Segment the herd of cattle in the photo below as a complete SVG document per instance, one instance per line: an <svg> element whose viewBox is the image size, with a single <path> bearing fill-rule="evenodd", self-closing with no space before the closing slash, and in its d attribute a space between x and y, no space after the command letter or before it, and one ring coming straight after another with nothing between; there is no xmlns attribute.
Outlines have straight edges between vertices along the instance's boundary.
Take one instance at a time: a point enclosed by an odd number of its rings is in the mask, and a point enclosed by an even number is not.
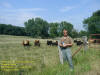
<svg viewBox="0 0 100 75"><path fill-rule="evenodd" d="M46 44L49 46L58 46L58 41L48 40L47 39ZM23 40L23 44L22 42L23 46L31 46L30 41L28 40ZM77 46L79 46L83 44L83 42L79 40L74 40L74 44L75 42ZM41 42L40 44L40 40L35 40L34 42L34 46L39 46L40 48Z"/></svg>
<svg viewBox="0 0 100 75"><path fill-rule="evenodd" d="M57 46L58 45L58 41L55 41L47 40L47 45L52 46ZM28 40L23 40L23 44L22 42L23 46L31 46L30 41ZM39 46L40 48L40 44L41 44L39 40L35 40L34 42L34 46Z"/></svg>
<svg viewBox="0 0 100 75"><path fill-rule="evenodd" d="M78 40L74 40L74 44L75 42L77 46L79 46L83 44L83 41Z"/></svg>

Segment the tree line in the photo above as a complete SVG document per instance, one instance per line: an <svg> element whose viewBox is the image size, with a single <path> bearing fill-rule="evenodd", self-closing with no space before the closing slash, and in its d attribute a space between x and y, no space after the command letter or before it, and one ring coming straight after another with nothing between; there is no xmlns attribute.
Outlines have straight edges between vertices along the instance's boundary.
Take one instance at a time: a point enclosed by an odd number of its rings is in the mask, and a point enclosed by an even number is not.
<svg viewBox="0 0 100 75"><path fill-rule="evenodd" d="M98 10L92 14L93 15L89 17L85 19L84 18L83 25L84 23L84 27L88 33L89 34L100 34L100 10Z"/></svg>
<svg viewBox="0 0 100 75"><path fill-rule="evenodd" d="M24 36L26 35L25 28L24 27L20 27L9 24L0 24L0 34L12 35L21 36L21 35Z"/></svg>
<svg viewBox="0 0 100 75"><path fill-rule="evenodd" d="M31 18L33 19L29 19L27 22L23 23L25 24L25 30L27 34L33 37L38 37L39 36L43 38L48 37L54 38L60 36L62 36L62 31L63 29L67 29L69 33L70 36L73 29L74 29L72 24L65 21L63 21L59 23L57 22L53 23L49 23L46 21L40 18Z"/></svg>
<svg viewBox="0 0 100 75"><path fill-rule="evenodd" d="M85 30L81 30L79 33L76 29L75 30L72 24L66 21L59 22L55 22L49 23L45 20L41 19L43 18L38 18L40 17L30 19L23 24L26 26L22 27L16 26L9 24L0 24L0 34L14 35L19 36L27 36L36 37L47 38L51 38L60 37L64 34L62 34L62 30L64 29L68 30L68 34L72 37L74 38L84 36L86 35L87 37L89 34L100 33L100 10L99 10L95 12L94 12L91 17L89 17L85 19L84 20L83 22Z"/></svg>
<svg viewBox="0 0 100 75"><path fill-rule="evenodd" d="M74 29L72 24L65 21L63 21L60 23L54 22L56 23L49 23L46 21L40 18L34 18L30 19L23 24L26 26L22 27L16 26L9 24L0 24L0 34L14 35L19 36L29 36L33 37L37 38L35 37L48 38L53 38L57 37L62 36L62 31L63 29L67 29L69 33L69 35L72 35L73 29Z"/></svg>

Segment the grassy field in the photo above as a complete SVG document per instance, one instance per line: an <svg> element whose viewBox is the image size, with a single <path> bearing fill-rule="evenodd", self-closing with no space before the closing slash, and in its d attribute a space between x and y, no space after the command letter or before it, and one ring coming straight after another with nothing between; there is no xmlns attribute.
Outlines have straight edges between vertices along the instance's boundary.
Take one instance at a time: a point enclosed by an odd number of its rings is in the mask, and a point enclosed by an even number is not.
<svg viewBox="0 0 100 75"><path fill-rule="evenodd" d="M60 64L58 52L58 48L55 46L47 46L46 43L47 39L39 39L41 43L41 46L39 47L35 47L34 45L34 41L35 39L33 38L21 36L16 36L4 35L0 35L0 75L100 75L100 49L93 48L89 48L85 53L83 47L80 52L76 55L73 58L74 67L74 71L72 72L70 72L70 67L69 69L68 63L65 62L63 65ZM27 40L26 39L30 40L31 46L26 48L23 47L22 42L23 40ZM79 47L78 48L75 44L72 48L72 53L74 53Z"/></svg>

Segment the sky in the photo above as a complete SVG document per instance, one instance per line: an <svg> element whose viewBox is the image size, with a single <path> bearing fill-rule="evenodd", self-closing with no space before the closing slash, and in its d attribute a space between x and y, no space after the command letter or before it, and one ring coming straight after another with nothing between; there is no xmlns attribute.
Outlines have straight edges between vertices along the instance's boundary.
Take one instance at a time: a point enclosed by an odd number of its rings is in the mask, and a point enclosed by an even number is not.
<svg viewBox="0 0 100 75"><path fill-rule="evenodd" d="M91 16L93 12L94 12L100 9L100 0L0 0L0 23L6 24L10 24L18 26L24 26L24 22L28 20L29 19L39 17L49 22L57 22L66 21L71 23L77 31L84 30L83 25L83 20Z"/></svg>

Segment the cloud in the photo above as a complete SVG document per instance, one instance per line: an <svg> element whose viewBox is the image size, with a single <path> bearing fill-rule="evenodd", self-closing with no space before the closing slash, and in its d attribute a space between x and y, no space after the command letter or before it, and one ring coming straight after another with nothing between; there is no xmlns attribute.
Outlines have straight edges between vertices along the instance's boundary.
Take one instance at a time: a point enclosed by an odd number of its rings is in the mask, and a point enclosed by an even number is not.
<svg viewBox="0 0 100 75"><path fill-rule="evenodd" d="M61 9L60 8L60 12L67 12L73 9L75 7L67 6L65 7Z"/></svg>
<svg viewBox="0 0 100 75"><path fill-rule="evenodd" d="M13 6L11 4L7 2L2 2L4 3L0 3L1 6L7 8L11 8Z"/></svg>
<svg viewBox="0 0 100 75"><path fill-rule="evenodd" d="M9 24L20 26L24 26L24 22L28 20L29 19L37 17L41 17L38 15L34 13L38 13L36 12L40 11L38 12L42 11L46 11L46 9L42 8L24 8L14 9L11 8L7 9L2 9L2 10L0 14L0 23Z"/></svg>
<svg viewBox="0 0 100 75"><path fill-rule="evenodd" d="M36 17L40 17L34 13L30 12L16 12L18 13L14 13L2 14L0 16L0 23L9 24L15 25L18 26L24 26L24 22L28 20L29 19L35 18Z"/></svg>

